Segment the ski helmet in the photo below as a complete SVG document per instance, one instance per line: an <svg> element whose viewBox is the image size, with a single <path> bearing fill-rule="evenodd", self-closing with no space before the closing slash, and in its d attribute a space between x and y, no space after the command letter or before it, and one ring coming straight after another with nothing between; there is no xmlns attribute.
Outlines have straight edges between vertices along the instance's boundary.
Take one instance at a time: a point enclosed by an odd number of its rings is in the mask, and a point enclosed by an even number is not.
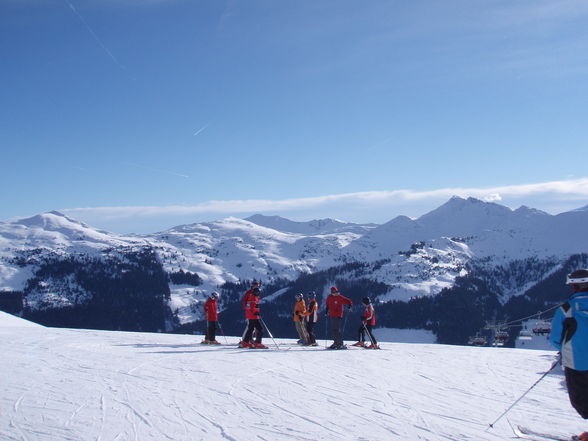
<svg viewBox="0 0 588 441"><path fill-rule="evenodd" d="M333 286L330 288L330 292L333 293L339 293L339 289L338 291L337 287Z"/></svg>
<svg viewBox="0 0 588 441"><path fill-rule="evenodd" d="M218 292L214 291L215 292L212 292L210 296L211 298L215 299L219 298L219 296Z"/></svg>
<svg viewBox="0 0 588 441"><path fill-rule="evenodd" d="M260 295L260 289L258 287L254 287L251 291L251 294L258 296Z"/></svg>
<svg viewBox="0 0 588 441"><path fill-rule="evenodd" d="M566 284L571 285L576 285L581 288L588 288L588 269L579 269L567 275Z"/></svg>
<svg viewBox="0 0 588 441"><path fill-rule="evenodd" d="M366 305L370 304L371 302L371 301L368 297L364 297L362 300L362 303Z"/></svg>
<svg viewBox="0 0 588 441"><path fill-rule="evenodd" d="M303 294L301 293L297 293L295 296L295 298L299 300L303 298Z"/></svg>
<svg viewBox="0 0 588 441"><path fill-rule="evenodd" d="M314 298L316 297L316 293L313 291L311 291L307 294L308 298Z"/></svg>

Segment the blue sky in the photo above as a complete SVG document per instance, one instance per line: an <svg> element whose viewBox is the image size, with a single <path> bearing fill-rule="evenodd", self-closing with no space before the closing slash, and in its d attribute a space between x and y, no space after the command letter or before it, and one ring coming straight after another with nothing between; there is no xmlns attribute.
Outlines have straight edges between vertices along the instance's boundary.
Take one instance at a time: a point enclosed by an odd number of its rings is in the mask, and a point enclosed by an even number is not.
<svg viewBox="0 0 588 441"><path fill-rule="evenodd" d="M385 222L400 214L418 216L438 206L454 194L492 200L514 208L523 204L554 213L588 205L586 104L588 100L588 3L582 0L547 0L349 1L293 0L289 1L87 0L3 0L0 4L0 146L2 154L0 221L57 209L97 227L119 232L159 231L182 223L261 213L301 220L329 217L358 222Z"/></svg>

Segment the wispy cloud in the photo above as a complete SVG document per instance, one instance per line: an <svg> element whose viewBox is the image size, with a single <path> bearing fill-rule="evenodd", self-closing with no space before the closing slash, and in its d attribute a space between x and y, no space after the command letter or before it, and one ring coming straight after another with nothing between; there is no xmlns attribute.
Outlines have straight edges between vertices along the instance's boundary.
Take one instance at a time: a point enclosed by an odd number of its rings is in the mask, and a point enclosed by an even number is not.
<svg viewBox="0 0 588 441"><path fill-rule="evenodd" d="M82 215L86 218L103 219L111 220L116 219L165 216L179 216L209 214L228 215L261 212L296 212L317 210L342 205L353 208L378 209L414 202L428 202L435 204L453 196L472 197L488 201L501 201L524 202L525 198L540 198L573 201L588 201L588 177L579 179L520 185L501 186L486 188L445 188L427 191L401 190L361 192L279 200L240 200L212 201L191 205L147 206L102 207L73 208L60 210L73 216Z"/></svg>
<svg viewBox="0 0 588 441"><path fill-rule="evenodd" d="M189 178L189 176L187 175L163 169L155 168L139 164L133 163L127 163L127 165L158 173L168 174L184 178Z"/></svg>

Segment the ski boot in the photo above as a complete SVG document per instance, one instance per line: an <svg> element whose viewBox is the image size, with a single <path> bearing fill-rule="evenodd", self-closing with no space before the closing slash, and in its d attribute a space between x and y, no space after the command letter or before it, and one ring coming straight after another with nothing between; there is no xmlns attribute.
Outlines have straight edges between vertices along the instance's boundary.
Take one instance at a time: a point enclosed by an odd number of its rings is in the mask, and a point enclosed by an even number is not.
<svg viewBox="0 0 588 441"><path fill-rule="evenodd" d="M359 342L352 344L352 346L357 347L366 347L365 343L361 341L357 341Z"/></svg>
<svg viewBox="0 0 588 441"><path fill-rule="evenodd" d="M210 344L211 342L209 340L205 339L202 341L201 340L201 344Z"/></svg>
<svg viewBox="0 0 588 441"><path fill-rule="evenodd" d="M214 341L209 341L209 344L216 345L220 345L221 343L216 340L212 340Z"/></svg>
<svg viewBox="0 0 588 441"><path fill-rule="evenodd" d="M366 347L368 349L380 349L380 347L376 344L372 344Z"/></svg>
<svg viewBox="0 0 588 441"><path fill-rule="evenodd" d="M253 349L267 349L269 348L261 343L254 342L252 346Z"/></svg>
<svg viewBox="0 0 588 441"><path fill-rule="evenodd" d="M241 341L238 346L238 347L243 348L249 348L253 347L253 344L250 343L245 341Z"/></svg>

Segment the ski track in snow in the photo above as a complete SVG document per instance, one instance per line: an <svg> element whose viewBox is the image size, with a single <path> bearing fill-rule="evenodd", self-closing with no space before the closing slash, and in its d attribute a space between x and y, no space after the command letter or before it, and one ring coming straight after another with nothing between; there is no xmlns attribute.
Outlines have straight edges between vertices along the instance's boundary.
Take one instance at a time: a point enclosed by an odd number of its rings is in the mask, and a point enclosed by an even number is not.
<svg viewBox="0 0 588 441"><path fill-rule="evenodd" d="M512 431L505 418L488 431L488 425L526 391L551 364L554 352L493 348L480 348L419 344L382 343L385 351L325 351L323 347L301 348L288 344L289 351L242 350L226 346L214 347L200 345L200 336L57 329L0 327L1 352L9 355L0 367L1 404L0 439L24 441L129 441L162 440L185 441L204 440L241 441L346 440L501 441L513 439ZM547 431L555 424L572 433L580 433L586 427L568 403L561 370L548 376L507 415L512 422ZM228 338L235 344L239 338Z"/></svg>

